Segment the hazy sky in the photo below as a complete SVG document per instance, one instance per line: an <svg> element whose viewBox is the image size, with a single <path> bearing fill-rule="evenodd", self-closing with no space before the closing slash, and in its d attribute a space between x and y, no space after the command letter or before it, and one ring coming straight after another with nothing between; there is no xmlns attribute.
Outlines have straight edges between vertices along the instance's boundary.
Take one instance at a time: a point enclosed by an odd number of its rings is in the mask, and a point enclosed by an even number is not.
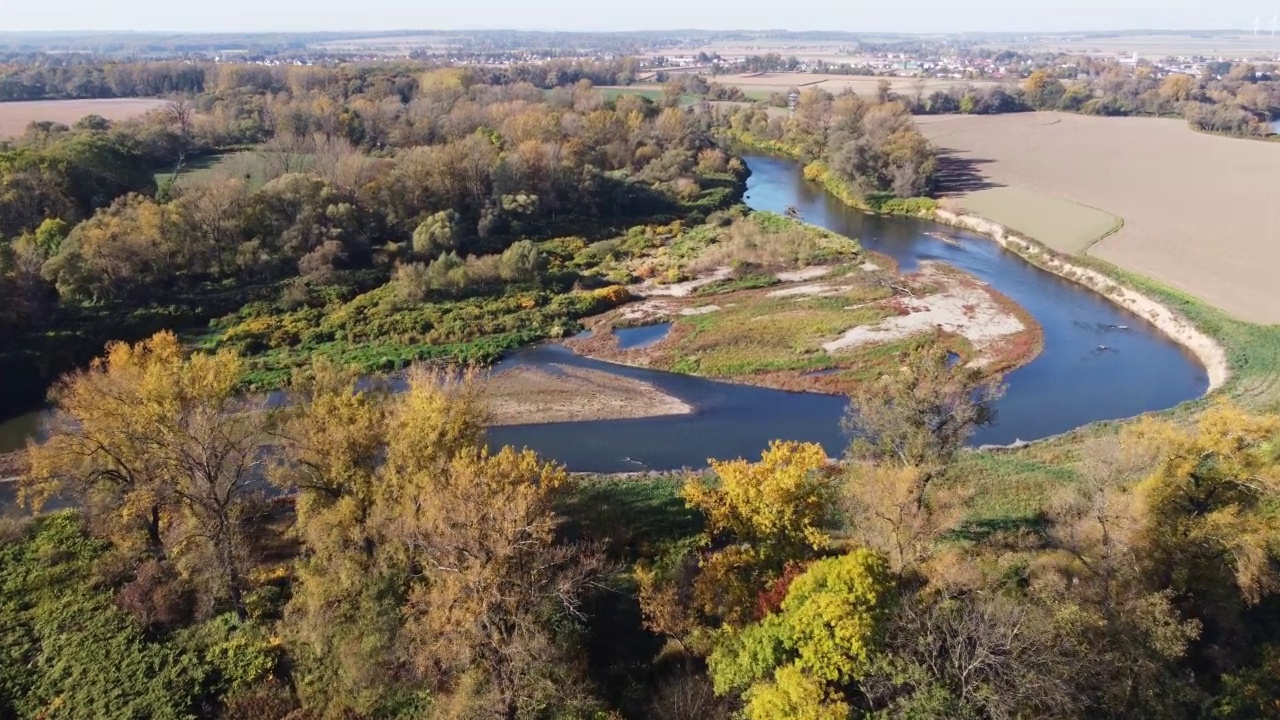
<svg viewBox="0 0 1280 720"><path fill-rule="evenodd" d="M867 31L1082 30L1146 28L1252 28L1255 18L1261 16L1264 31L1269 31L1273 12L1280 8L1280 0L1074 0L1058 3L1029 0L908 0L889 2L866 0L809 0L805 2L765 2L757 0L331 0L0 0L0 30L157 30L202 31L447 29L490 28L604 30L691 28L724 29L767 29Z"/></svg>

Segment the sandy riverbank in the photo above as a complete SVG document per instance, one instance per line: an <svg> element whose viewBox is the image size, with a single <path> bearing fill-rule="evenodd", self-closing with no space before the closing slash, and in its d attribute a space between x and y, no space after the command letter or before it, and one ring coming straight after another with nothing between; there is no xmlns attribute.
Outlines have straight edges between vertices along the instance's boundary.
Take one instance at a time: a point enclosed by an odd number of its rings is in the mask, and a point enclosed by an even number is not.
<svg viewBox="0 0 1280 720"><path fill-rule="evenodd" d="M572 422L609 419L629 419L687 414L693 412L693 407L678 398L665 393L648 383L589 369L553 365L539 368L518 367L494 376L486 382L486 394L491 404L493 425Z"/></svg>

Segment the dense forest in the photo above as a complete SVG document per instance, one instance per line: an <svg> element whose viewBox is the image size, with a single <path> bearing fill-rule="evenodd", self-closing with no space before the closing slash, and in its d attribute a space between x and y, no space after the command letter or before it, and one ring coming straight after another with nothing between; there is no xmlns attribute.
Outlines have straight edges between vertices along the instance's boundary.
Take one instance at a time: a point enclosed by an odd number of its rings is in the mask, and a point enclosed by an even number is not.
<svg viewBox="0 0 1280 720"><path fill-rule="evenodd" d="M585 84L544 92L528 84L490 85L457 71L439 71L423 77L386 74L351 82L339 74L293 76L295 84L315 83L311 89L264 93L251 67L226 90L186 99L141 120L113 125L91 117L71 128L37 124L0 157L0 222L4 235L1 278L4 375L25 380L5 385L9 403L26 400L57 373L99 352L105 340L197 324L238 310L247 322L265 301L303 314L383 285L394 272L404 285L449 283L449 300L505 293L512 277L525 277L546 296L537 309L545 318L507 316L497 305L482 312L508 327L459 325L444 318L414 324L420 334L440 325L431 343L401 342L419 349L487 338L509 344L518 331L525 340L591 305L567 299L551 310L544 303L575 285L574 271L544 264L532 241L585 234L595 241L641 221L686 218L695 224L736 198L742 168L710 142L709 118L627 97L608 104ZM186 166L230 146L215 168L184 174ZM321 342L342 340L346 330L333 328ZM297 343L269 340L260 350ZM245 331L227 331L249 345ZM154 172L169 171L157 187Z"/></svg>
<svg viewBox="0 0 1280 720"><path fill-rule="evenodd" d="M9 405L51 392L47 436L21 457L16 491L26 510L0 521L0 715L23 718L224 718L228 720L454 718L835 719L1173 718L1235 720L1276 716L1280 419L1223 403L1188 414L1095 429L1051 451L1055 497L1023 522L971 521L976 455L964 447L1003 392L1001 379L955 362L942 347L916 348L852 391L848 450L836 461L817 445L777 441L758 458L712 460L707 472L637 477L578 477L527 450L487 447L489 411L474 367L518 345L575 331L579 320L627 302L632 282L684 280L676 262L635 271L621 259L714 250L745 283L762 248L713 247L726 236L761 244L778 235L733 233L746 172L729 141L751 141L794 156L849 202L904 213L927 207L937 162L901 98L805 93L793 119L771 118L762 107L691 106L604 93L548 65L541 84L488 69L220 67L198 92L138 120L34 124L0 153L0 373ZM288 404L249 391L283 387Z"/></svg>

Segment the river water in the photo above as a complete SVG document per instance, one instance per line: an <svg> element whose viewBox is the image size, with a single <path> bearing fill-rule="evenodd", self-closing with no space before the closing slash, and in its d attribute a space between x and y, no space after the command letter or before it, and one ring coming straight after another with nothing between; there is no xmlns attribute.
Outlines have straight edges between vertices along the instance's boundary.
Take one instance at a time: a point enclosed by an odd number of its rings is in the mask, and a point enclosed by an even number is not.
<svg viewBox="0 0 1280 720"><path fill-rule="evenodd" d="M920 220L871 216L852 210L807 181L794 161L750 154L744 158L752 171L745 200L752 208L780 212L793 205L804 220L861 241L866 248L894 257L907 272L926 260L941 260L977 276L1028 310L1044 329L1044 353L1007 377L1008 391L999 403L996 423L974 435L975 444L1000 444L1046 437L1095 421L1117 419L1168 408L1205 393L1209 378L1196 359L1145 321L1090 291L1034 267L985 237ZM492 444L527 446L575 471L608 472L704 467L708 458L756 457L772 438L821 442L831 455L839 455L848 442L839 425L846 403L839 397L771 390L616 365L577 356L559 345L542 345L513 353L501 366L562 364L599 369L648 382L696 407L694 414L675 417L508 426L490 430ZM0 452L20 445L39 421L31 414L0 426ZM959 242L947 243L925 233L938 233Z"/></svg>
<svg viewBox="0 0 1280 720"><path fill-rule="evenodd" d="M975 433L976 444L1003 444L1046 437L1097 421L1123 418L1171 407L1205 393L1209 377L1197 359L1146 321L1082 287L1034 267L986 237L921 220L873 216L855 211L804 179L795 161L749 154L744 158L752 171L745 200L753 209L781 212L793 205L804 220L858 240L867 248L893 257L905 272L915 269L922 260L939 260L961 268L995 287L1030 312L1044 328L1044 351L1038 358L1007 376L1008 392L998 403L996 423ZM821 442L833 456L840 454L847 442L839 424L846 405L841 398L747 387L639 369L625 368L577 357L557 346L543 346L516 353L506 362L536 364L559 362L598 368L650 382L696 407L697 413L683 417L502 427L490 432L495 444L527 445L566 464L572 470L604 472L705 466L706 458L756 457L772 438ZM959 241L949 244L925 233L936 233Z"/></svg>

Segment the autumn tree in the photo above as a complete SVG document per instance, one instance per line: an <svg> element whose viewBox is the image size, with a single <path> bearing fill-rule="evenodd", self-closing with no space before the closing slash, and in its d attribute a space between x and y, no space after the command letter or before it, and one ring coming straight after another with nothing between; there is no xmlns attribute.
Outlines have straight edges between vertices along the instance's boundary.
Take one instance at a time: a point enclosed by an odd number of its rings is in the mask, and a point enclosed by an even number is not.
<svg viewBox="0 0 1280 720"><path fill-rule="evenodd" d="M836 499L835 485L825 452L820 445L791 442L775 442L763 453L759 464L742 459L710 463L716 484L700 479L691 480L682 492L687 503L707 515L708 525L705 540L708 550L702 559L695 592L704 611L734 625L747 621L754 613L756 597L790 562L804 560L826 544Z"/></svg>
<svg viewBox="0 0 1280 720"><path fill-rule="evenodd" d="M850 717L857 701L859 681L871 673L883 642L884 624L892 607L894 591L884 560L871 551L861 549L842 556L818 561L792 582L779 611L737 631L730 631L708 660L717 693L741 693L746 702L745 715L749 720L782 720L786 718L833 719Z"/></svg>
<svg viewBox="0 0 1280 720"><path fill-rule="evenodd" d="M1275 556L1280 528L1270 510L1280 488L1280 458L1277 454L1280 417L1249 414L1225 402L1207 409L1192 423L1180 424L1162 420L1145 420L1132 431L1137 440L1149 444L1157 458L1151 473L1136 487L1138 524L1135 540L1139 562L1152 590L1170 590L1185 612L1205 623L1204 642L1224 649L1239 645L1249 635L1242 618L1246 609L1275 594L1280 585Z"/></svg>
<svg viewBox="0 0 1280 720"><path fill-rule="evenodd" d="M580 660L573 645L556 629L580 616L579 604L600 568L600 555L590 548L560 543L555 536L559 521L551 505L567 480L562 469L539 459L534 453L506 448L495 454L479 448L457 455L439 472L406 477L400 500L386 519L390 542L403 543L423 577L411 586L405 610L408 652L418 670L462 704L483 715L507 718L528 716L548 704L571 705L583 701Z"/></svg>
<svg viewBox="0 0 1280 720"><path fill-rule="evenodd" d="M175 202L174 207L185 238L189 269L221 276L233 274L236 270L236 254L243 239L241 235L241 215L248 203L249 195L247 184L242 178L215 172L207 176L198 175L187 179L182 185Z"/></svg>
<svg viewBox="0 0 1280 720"><path fill-rule="evenodd" d="M519 717L545 705L581 702L575 646L558 629L574 622L580 601L600 566L595 550L561 542L557 535L559 520L551 505L566 483L563 470L528 453L505 450L491 455L484 447L485 410L476 376L413 371L404 393L389 398L379 389L362 386L354 374L321 362L295 382L296 407L282 429L283 456L273 476L281 486L298 489L298 530L307 547L286 622L300 646L300 687L306 703L335 714L344 709L371 713L387 698L412 696L425 688L472 716Z"/></svg>
<svg viewBox="0 0 1280 720"><path fill-rule="evenodd" d="M993 403L1004 393L1000 379L984 377L981 370L955 362L944 349L929 348L904 355L900 366L869 382L860 384L850 396L851 406L844 425L855 437L848 451L849 460L856 462L890 463L917 474L911 495L917 506L924 506L926 492L933 481L945 473L954 458L975 429L994 420Z"/></svg>
<svg viewBox="0 0 1280 720"><path fill-rule="evenodd" d="M88 220L76 226L60 245L58 254L50 258L43 270L45 276L57 285L60 294L67 298L91 300L136 300L155 291L173 279L183 265L180 261L183 250L176 237L177 224L172 210L140 195L130 195L120 199Z"/></svg>
<svg viewBox="0 0 1280 720"><path fill-rule="evenodd" d="M274 423L274 413L238 393L244 362L231 352L185 357L174 334L162 333L135 345L115 343L90 368L65 377L53 391L56 412L48 427L49 439L28 449L32 469L21 485L22 498L37 509L54 497L71 497L84 506L97 528L123 548L145 549L153 558L171 561L186 576L206 589L212 601L224 601L243 616L250 545L246 523L253 507L263 459L259 446Z"/></svg>
<svg viewBox="0 0 1280 720"><path fill-rule="evenodd" d="M1161 97L1171 102L1184 102L1190 100L1197 87L1195 79L1189 75L1178 73L1174 73L1167 76L1161 83L1159 93Z"/></svg>

